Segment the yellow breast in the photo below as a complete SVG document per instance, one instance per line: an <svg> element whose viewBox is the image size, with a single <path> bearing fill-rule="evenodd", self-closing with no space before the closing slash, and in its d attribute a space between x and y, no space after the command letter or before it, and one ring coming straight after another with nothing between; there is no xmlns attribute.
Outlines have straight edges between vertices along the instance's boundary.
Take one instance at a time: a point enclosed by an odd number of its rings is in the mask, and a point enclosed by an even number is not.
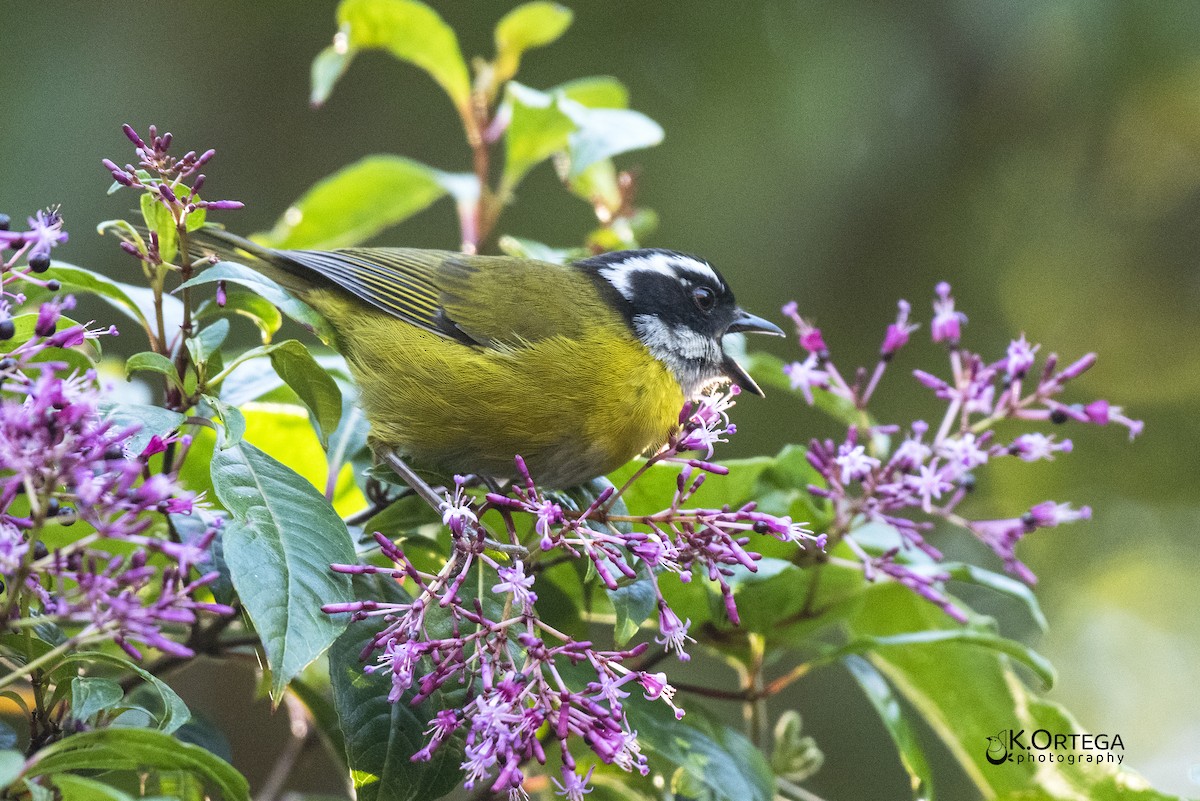
<svg viewBox="0 0 1200 801"><path fill-rule="evenodd" d="M416 465L445 475L473 473L502 477L514 475L513 457L521 454L535 479L550 486L572 486L613 470L640 453L663 444L675 426L684 399L679 384L664 365L652 357L615 312L585 320L572 337L551 336L515 345L493 348L465 346L339 296L321 297L315 292L308 299L333 325L360 387L362 406L372 425L372 439L408 455Z"/></svg>

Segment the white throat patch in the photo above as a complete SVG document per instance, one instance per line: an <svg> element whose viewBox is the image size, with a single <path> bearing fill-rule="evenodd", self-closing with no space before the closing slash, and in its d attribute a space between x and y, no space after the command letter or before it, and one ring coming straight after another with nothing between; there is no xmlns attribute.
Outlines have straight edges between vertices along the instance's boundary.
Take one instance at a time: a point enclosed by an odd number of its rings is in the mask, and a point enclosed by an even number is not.
<svg viewBox="0 0 1200 801"><path fill-rule="evenodd" d="M634 329L653 357L667 366L680 384L686 399L693 399L714 382L724 376L721 364L724 354L718 342L683 325L669 325L654 315L640 314L633 318Z"/></svg>
<svg viewBox="0 0 1200 801"><path fill-rule="evenodd" d="M633 277L637 272L656 273L678 280L687 279L689 272L702 282L713 284L722 290L726 287L710 265L696 258L677 254L656 253L631 257L620 262L609 264L599 270L600 275L605 279L626 299L633 299Z"/></svg>

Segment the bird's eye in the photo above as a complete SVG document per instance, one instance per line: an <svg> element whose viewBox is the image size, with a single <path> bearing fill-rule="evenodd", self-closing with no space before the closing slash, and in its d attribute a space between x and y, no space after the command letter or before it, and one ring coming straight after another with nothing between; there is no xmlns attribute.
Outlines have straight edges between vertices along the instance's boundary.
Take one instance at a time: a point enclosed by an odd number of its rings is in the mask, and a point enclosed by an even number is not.
<svg viewBox="0 0 1200 801"><path fill-rule="evenodd" d="M703 286L697 286L692 291L692 298L699 309L704 312L711 312L716 303L716 294L711 288Z"/></svg>

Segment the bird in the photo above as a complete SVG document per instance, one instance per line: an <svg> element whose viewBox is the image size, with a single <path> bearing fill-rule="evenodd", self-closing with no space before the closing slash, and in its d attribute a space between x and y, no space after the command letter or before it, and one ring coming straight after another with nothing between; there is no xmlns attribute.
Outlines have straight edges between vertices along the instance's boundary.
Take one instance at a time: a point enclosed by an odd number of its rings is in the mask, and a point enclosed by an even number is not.
<svg viewBox="0 0 1200 801"><path fill-rule="evenodd" d="M641 454L661 448L680 424L680 408L713 387L729 382L760 397L763 392L743 367L723 350L723 336L734 333L784 334L777 326L740 308L726 280L707 260L668 249L642 249L610 252L564 264L512 256L469 255L450 251L392 247L350 247L332 250L271 249L213 226L193 232L190 250L209 260L237 262L274 280L326 319L356 382L375 454L391 451L418 468L438 476L474 475L500 481L515 477L518 455L532 478L547 488L571 488L608 473Z"/></svg>

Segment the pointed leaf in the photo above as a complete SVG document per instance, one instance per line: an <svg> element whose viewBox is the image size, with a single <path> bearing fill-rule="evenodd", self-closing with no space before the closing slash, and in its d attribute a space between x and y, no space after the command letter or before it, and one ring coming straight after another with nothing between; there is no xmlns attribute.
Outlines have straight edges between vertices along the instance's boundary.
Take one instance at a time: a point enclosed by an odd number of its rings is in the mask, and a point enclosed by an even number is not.
<svg viewBox="0 0 1200 801"><path fill-rule="evenodd" d="M901 762L910 779L914 798L918 801L933 801L932 774L915 730L910 726L898 699L885 679L865 658L850 655L843 662L876 710L896 745Z"/></svg>
<svg viewBox="0 0 1200 801"><path fill-rule="evenodd" d="M311 68L311 85L310 104L315 107L321 106L328 100L336 83L344 74L353 58L353 55L345 41L345 37L339 34L334 43L320 51L313 61Z"/></svg>
<svg viewBox="0 0 1200 801"><path fill-rule="evenodd" d="M71 681L71 715L78 721L85 722L90 720L99 713L109 709L121 702L124 697L124 692L120 685L110 679L95 677L84 677L76 676Z"/></svg>
<svg viewBox="0 0 1200 801"><path fill-rule="evenodd" d="M133 355L126 361L126 377L131 377L134 372L143 371L157 373L165 376L171 384L182 391L183 386L176 371L174 362L161 354L150 351L145 351Z"/></svg>
<svg viewBox="0 0 1200 801"><path fill-rule="evenodd" d="M494 66L496 84L508 81L518 71L521 57L527 50L547 45L558 39L572 23L573 11L554 2L528 2L517 7L504 16L497 25L495 31L496 60Z"/></svg>
<svg viewBox="0 0 1200 801"><path fill-rule="evenodd" d="M571 159L569 176L577 176L594 163L625 152L651 147L663 142L664 130L654 121L640 112L622 109L588 109L580 105L573 107L565 102L561 106L578 128L569 137L569 151Z"/></svg>
<svg viewBox="0 0 1200 801"><path fill-rule="evenodd" d="M224 554L234 585L262 639L272 673L272 695L278 698L289 681L322 653L345 628L345 622L323 613L320 605L349 600L351 593L349 578L331 571L330 563L352 563L356 556L345 524L321 494L301 476L245 441L214 454L211 467L214 489L221 503L233 514L236 522L224 528Z"/></svg>
<svg viewBox="0 0 1200 801"><path fill-rule="evenodd" d="M231 765L201 748L184 743L164 733L148 729L108 728L74 734L48 746L33 755L26 776L36 776L76 770L133 771L145 769L186 771L218 790L224 801L249 801L248 783Z"/></svg>
<svg viewBox="0 0 1200 801"><path fill-rule="evenodd" d="M357 244L425 209L447 193L440 172L419 162L399 156L373 155L360 160L319 181L286 211L271 231L259 237L265 243L275 247L298 248L334 248Z"/></svg>
<svg viewBox="0 0 1200 801"><path fill-rule="evenodd" d="M271 362L278 375L294 390L311 412L320 429L323 444L339 424L343 407L341 392L333 378L318 364L305 346L297 340L288 340L277 345L267 346Z"/></svg>
<svg viewBox="0 0 1200 801"><path fill-rule="evenodd" d="M415 0L343 0L336 13L350 51L371 48L385 49L398 59L405 60L426 71L443 89L459 109L467 109L471 90L468 70L453 29L429 6Z"/></svg>

